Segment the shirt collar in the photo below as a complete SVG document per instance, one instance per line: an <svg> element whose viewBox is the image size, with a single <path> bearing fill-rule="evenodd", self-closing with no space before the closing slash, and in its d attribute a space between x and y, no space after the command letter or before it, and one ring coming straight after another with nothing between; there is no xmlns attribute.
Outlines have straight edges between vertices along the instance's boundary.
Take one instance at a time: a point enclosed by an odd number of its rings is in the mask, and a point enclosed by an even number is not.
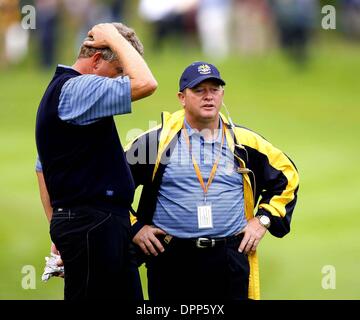
<svg viewBox="0 0 360 320"><path fill-rule="evenodd" d="M58 64L58 67L70 69L75 70L70 66L60 64Z"/></svg>
<svg viewBox="0 0 360 320"><path fill-rule="evenodd" d="M204 143L214 143L221 144L222 136L221 132L222 132L223 123L222 122L220 116L219 119L219 128L217 137L213 140L209 141L204 141ZM193 129L187 121L185 117L184 119L184 123L185 127L187 130L188 136L190 137L194 135L195 136L200 136L200 134L198 130L197 129Z"/></svg>

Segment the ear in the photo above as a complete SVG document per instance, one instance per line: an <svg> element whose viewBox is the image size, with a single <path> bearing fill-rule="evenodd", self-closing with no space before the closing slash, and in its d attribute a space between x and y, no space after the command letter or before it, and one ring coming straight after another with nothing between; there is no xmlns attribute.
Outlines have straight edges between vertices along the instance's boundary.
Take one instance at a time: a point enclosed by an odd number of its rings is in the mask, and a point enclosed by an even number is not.
<svg viewBox="0 0 360 320"><path fill-rule="evenodd" d="M99 67L102 60L102 54L100 52L96 52L92 57L92 61L91 63L93 70L95 70L96 71Z"/></svg>
<svg viewBox="0 0 360 320"><path fill-rule="evenodd" d="M185 107L185 94L182 92L178 92L177 95L179 100L183 107Z"/></svg>

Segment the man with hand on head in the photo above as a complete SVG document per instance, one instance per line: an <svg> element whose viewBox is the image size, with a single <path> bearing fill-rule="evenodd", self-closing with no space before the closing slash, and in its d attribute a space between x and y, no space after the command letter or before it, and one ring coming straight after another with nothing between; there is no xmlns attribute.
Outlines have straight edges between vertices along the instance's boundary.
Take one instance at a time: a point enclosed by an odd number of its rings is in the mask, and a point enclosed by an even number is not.
<svg viewBox="0 0 360 320"><path fill-rule="evenodd" d="M131 112L131 102L151 95L157 87L157 83L143 58L143 47L133 30L120 23L95 25L88 33L88 37L81 47L78 58L72 67L59 65L41 100L36 119L36 140L39 159L37 169L41 197L50 225L50 234L54 244L51 251L60 253L65 269L65 299L73 300L86 299L141 299L141 288L137 269L131 267L129 249L131 242L129 235L130 227L129 208L133 200L134 184L116 128L113 116Z"/></svg>
<svg viewBox="0 0 360 320"><path fill-rule="evenodd" d="M290 221L296 203L299 178L294 164L285 154L259 135L248 129L235 125L219 112L223 102L225 82L214 65L204 62L195 62L186 68L180 78L178 97L183 109L172 114L163 113L161 124L135 139L127 149L126 156L132 172L136 186L144 185L136 215L132 220L133 241L147 255L145 259L148 279L148 291L150 300L216 300L260 299L258 264L256 249L267 231L277 237L282 237L290 231Z"/></svg>

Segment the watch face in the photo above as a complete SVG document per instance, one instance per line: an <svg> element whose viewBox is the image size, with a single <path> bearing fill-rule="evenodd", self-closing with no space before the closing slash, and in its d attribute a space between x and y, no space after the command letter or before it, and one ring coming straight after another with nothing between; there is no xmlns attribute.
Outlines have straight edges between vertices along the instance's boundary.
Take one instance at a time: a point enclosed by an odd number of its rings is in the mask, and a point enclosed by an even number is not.
<svg viewBox="0 0 360 320"><path fill-rule="evenodd" d="M270 221L269 217L265 216L261 216L260 218L260 222L265 226L268 226L269 225Z"/></svg>

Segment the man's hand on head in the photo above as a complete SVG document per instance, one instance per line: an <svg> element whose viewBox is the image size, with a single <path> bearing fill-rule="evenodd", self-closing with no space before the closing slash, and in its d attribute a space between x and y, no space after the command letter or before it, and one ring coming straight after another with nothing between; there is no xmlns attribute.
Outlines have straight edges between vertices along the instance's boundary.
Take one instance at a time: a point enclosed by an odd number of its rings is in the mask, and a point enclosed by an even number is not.
<svg viewBox="0 0 360 320"><path fill-rule="evenodd" d="M109 23L104 23L96 25L88 32L88 37L90 37L94 40L85 40L83 45L98 48L103 48L110 47L113 42L122 37L120 33L118 31L113 24Z"/></svg>

